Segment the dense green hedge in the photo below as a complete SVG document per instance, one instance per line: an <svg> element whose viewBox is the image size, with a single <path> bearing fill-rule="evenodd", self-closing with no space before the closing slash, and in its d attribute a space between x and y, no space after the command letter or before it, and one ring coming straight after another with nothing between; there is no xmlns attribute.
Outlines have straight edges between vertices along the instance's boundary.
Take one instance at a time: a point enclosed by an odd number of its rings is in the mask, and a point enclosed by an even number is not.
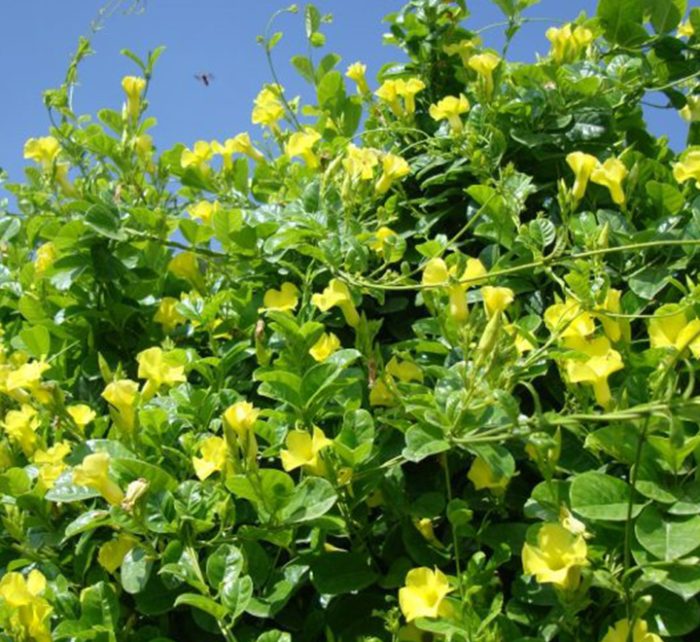
<svg viewBox="0 0 700 642"><path fill-rule="evenodd" d="M499 53L483 47L462 0L414 0L389 17L390 41L405 51L407 63L385 65L374 82L360 62L339 71L338 55L294 56L292 65L313 88L313 105L287 95L277 82L263 86L251 113L260 133L157 150L146 95L159 49L144 61L127 51L139 74L125 78L123 110L103 109L93 118L73 114L70 97L89 43L82 41L62 87L45 93L51 135L26 142L26 182L9 186L19 208L0 217L1 423L0 454L0 640L257 641L647 642L696 640L700 626L700 399L696 377L700 352L700 145L700 8L686 15L686 0L600 0L597 16L547 29L552 50L533 64L507 61L507 51L535 0L496 0L506 16L506 47ZM646 129L642 106L653 91L672 117L689 120L689 147L679 156ZM324 16L310 4L301 12L311 52L324 47ZM267 33L260 41L271 63L280 34Z"/></svg>

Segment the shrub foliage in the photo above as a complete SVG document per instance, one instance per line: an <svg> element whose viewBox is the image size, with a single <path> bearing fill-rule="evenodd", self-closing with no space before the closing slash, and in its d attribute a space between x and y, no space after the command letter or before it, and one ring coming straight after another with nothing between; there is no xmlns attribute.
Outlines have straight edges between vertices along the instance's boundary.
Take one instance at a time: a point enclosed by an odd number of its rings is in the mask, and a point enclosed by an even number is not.
<svg viewBox="0 0 700 642"><path fill-rule="evenodd" d="M383 66L375 83L360 62L339 71L340 56L323 52L326 17L310 4L301 12L311 54L291 59L313 99L288 96L275 77L256 97L251 119L261 133L156 149L146 95L160 48L143 60L127 51L138 71L123 80L125 104L90 117L73 113L71 99L81 59L92 52L82 40L62 86L44 94L52 125L49 136L28 140L26 182L9 186L20 211L0 217L1 420L0 457L0 640L255 641L653 642L697 639L700 622L700 444L697 364L700 357L700 146L700 38L700 8L686 14L686 0L600 0L597 15L547 29L551 50L532 64L506 60L532 0L495 0L505 15L505 47L499 52L484 48L463 1L414 0L388 17L390 43L404 50L403 62ZM679 155L645 126L643 105L650 102L689 122L688 147ZM259 38L271 64L281 33Z"/></svg>

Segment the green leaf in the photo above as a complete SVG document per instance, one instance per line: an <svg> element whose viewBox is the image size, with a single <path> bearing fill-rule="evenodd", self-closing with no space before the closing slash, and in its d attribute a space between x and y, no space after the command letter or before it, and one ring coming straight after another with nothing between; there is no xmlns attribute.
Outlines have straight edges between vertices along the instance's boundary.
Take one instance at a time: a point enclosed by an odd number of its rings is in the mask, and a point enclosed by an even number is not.
<svg viewBox="0 0 700 642"><path fill-rule="evenodd" d="M346 412L344 416L342 429L334 441L334 449L349 465L354 466L363 462L371 455L375 431L374 422L371 414L363 408Z"/></svg>
<svg viewBox="0 0 700 642"><path fill-rule="evenodd" d="M347 367L361 356L358 350L351 349L337 350L322 363L316 364L305 373L301 383L300 391L303 407L308 410L325 402L330 388Z"/></svg>
<svg viewBox="0 0 700 642"><path fill-rule="evenodd" d="M368 587L376 581L378 575L371 567L367 556L360 553L329 552L309 560L312 573L311 580L319 593L333 595L361 590Z"/></svg>
<svg viewBox="0 0 700 642"><path fill-rule="evenodd" d="M329 511L338 499L333 487L327 480L317 477L307 477L293 491L286 504L280 512L280 519L286 523L299 523L311 521L320 517Z"/></svg>
<svg viewBox="0 0 700 642"><path fill-rule="evenodd" d="M593 520L618 521L626 521L631 487L625 482L617 478L598 472L590 471L575 476L571 484L570 493L571 506L574 511L585 518ZM642 505L634 503L632 507L632 517L636 517L642 509Z"/></svg>
<svg viewBox="0 0 700 642"><path fill-rule="evenodd" d="M87 225L101 236L114 240L121 241L126 239L126 235L120 230L120 221L118 212L102 204L96 204L89 209L86 214L84 220Z"/></svg>
<svg viewBox="0 0 700 642"><path fill-rule="evenodd" d="M444 438L444 433L437 427L431 424L422 423L411 426L406 433L405 437L406 441L406 445L401 454L408 460L414 462L418 462L432 455L444 452L450 449L450 445Z"/></svg>
<svg viewBox="0 0 700 642"><path fill-rule="evenodd" d="M206 565L206 572L207 578L210 584L215 590L219 590L220 586L224 580L231 581L235 580L240 574L242 570L244 562L243 556L241 552L236 546L229 544L222 544L208 557Z"/></svg>
<svg viewBox="0 0 700 642"><path fill-rule="evenodd" d="M597 15L604 29L606 36L611 43L623 46L632 46L641 44L649 37L642 25L643 19L643 3L639 0L600 0L597 9Z"/></svg>
<svg viewBox="0 0 700 642"><path fill-rule="evenodd" d="M669 275L667 270L663 268L650 266L630 278L628 283L630 290L643 299L650 300L654 299L659 292L667 285L669 279Z"/></svg>
<svg viewBox="0 0 700 642"><path fill-rule="evenodd" d="M120 571L121 581L122 586L127 593L136 594L144 590L150 576L153 562L147 555L146 551L138 545L129 551L123 560Z"/></svg>
<svg viewBox="0 0 700 642"><path fill-rule="evenodd" d="M291 59L292 64L302 77L309 82L313 84L315 83L315 72L312 61L308 57L301 55L294 55Z"/></svg>
<svg viewBox="0 0 700 642"><path fill-rule="evenodd" d="M67 525L64 531L64 541L69 538L81 533L94 529L106 524L110 521L110 515L109 511L103 510L92 510L84 513Z"/></svg>
<svg viewBox="0 0 700 642"><path fill-rule="evenodd" d="M673 215L681 210L685 202L682 194L675 186L665 183L661 183L657 181L648 181L645 186L647 194L660 215Z"/></svg>
<svg viewBox="0 0 700 642"><path fill-rule="evenodd" d="M258 394L274 399L278 401L288 403L294 407L300 409L303 405L301 399L301 378L296 374L286 371L275 369L261 369L256 370L254 376L255 380L262 382L258 389Z"/></svg>
<svg viewBox="0 0 700 642"><path fill-rule="evenodd" d="M100 582L82 590L80 595L81 613L80 623L87 628L94 628L101 627L105 630L113 632L109 640L116 640L114 633L118 629L119 611L119 602L113 588L105 582Z"/></svg>
<svg viewBox="0 0 700 642"><path fill-rule="evenodd" d="M322 109L330 111L334 115L338 114L341 106L345 98L345 89L342 74L335 69L326 73L317 86L317 97L319 105Z"/></svg>
<svg viewBox="0 0 700 642"><path fill-rule="evenodd" d="M118 457L111 460L111 465L116 473L131 478L130 481L139 478L145 479L148 483L151 490L155 491L170 490L174 490L178 484L177 480L164 470L155 465L133 457L128 458Z"/></svg>
<svg viewBox="0 0 700 642"><path fill-rule="evenodd" d="M276 630L271 630L273 631L268 631L262 634L257 638L256 642L292 642L291 636L289 633L283 632Z"/></svg>
<svg viewBox="0 0 700 642"><path fill-rule="evenodd" d="M212 599L199 594L189 593L185 593L178 596L175 602L175 606L185 605L194 607L210 615L219 621L227 616L227 609Z"/></svg>
<svg viewBox="0 0 700 642"><path fill-rule="evenodd" d="M234 620L242 615L251 599L253 591L253 583L251 577L247 575L240 577L231 575L231 578L225 576L221 591L221 600L223 604L229 611Z"/></svg>
<svg viewBox="0 0 700 642"><path fill-rule="evenodd" d="M696 600L685 601L673 593L658 587L652 587L648 593L652 600L652 605L645 615L645 619L653 625L662 636L683 636L695 630L700 624L700 606Z"/></svg>
<svg viewBox="0 0 700 642"><path fill-rule="evenodd" d="M667 33L675 29L681 21L685 13L687 5L687 0L647 0L648 10L651 10L650 21L656 33Z"/></svg>
<svg viewBox="0 0 700 642"><path fill-rule="evenodd" d="M98 492L90 488L75 485L72 480L72 471L67 471L60 476L56 481L53 487L46 493L45 498L48 502L67 503L82 501L101 496Z"/></svg>
<svg viewBox="0 0 700 642"><path fill-rule="evenodd" d="M688 554L700 546L700 515L685 517L664 516L653 504L643 510L635 524L635 533L639 542L648 551L660 559L666 561L676 560Z"/></svg>
<svg viewBox="0 0 700 642"><path fill-rule="evenodd" d="M29 353L34 359L41 359L46 357L50 354L51 348L51 338L48 330L43 324L31 327L25 328L11 341L12 345L18 349L23 349Z"/></svg>
<svg viewBox="0 0 700 642"><path fill-rule="evenodd" d="M304 14L304 21L306 37L311 38L314 33L318 31L321 23L321 14L315 5L309 3L305 5Z"/></svg>

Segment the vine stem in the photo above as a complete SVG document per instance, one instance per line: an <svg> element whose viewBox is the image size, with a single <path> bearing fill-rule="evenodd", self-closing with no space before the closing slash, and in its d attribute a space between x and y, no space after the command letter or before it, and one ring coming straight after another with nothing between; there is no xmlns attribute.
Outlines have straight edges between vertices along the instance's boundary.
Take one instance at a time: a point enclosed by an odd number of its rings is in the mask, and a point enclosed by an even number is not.
<svg viewBox="0 0 700 642"><path fill-rule="evenodd" d="M461 562L458 543L458 538L454 524L450 520L450 526L451 530L455 561L455 566L458 579L458 586L461 598L464 600L464 591L461 574ZM443 459L444 465L443 467L444 471L447 497L449 506L452 500L451 476L447 454L446 453Z"/></svg>

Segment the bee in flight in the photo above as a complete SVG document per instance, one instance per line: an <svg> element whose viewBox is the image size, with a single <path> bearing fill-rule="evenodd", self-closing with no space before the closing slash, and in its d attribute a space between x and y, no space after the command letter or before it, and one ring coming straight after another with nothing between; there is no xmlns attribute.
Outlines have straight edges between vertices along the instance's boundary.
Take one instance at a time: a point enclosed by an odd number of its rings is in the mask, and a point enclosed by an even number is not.
<svg viewBox="0 0 700 642"><path fill-rule="evenodd" d="M215 78L213 74L208 72L202 72L194 75L194 78L200 82L205 86L208 87Z"/></svg>

